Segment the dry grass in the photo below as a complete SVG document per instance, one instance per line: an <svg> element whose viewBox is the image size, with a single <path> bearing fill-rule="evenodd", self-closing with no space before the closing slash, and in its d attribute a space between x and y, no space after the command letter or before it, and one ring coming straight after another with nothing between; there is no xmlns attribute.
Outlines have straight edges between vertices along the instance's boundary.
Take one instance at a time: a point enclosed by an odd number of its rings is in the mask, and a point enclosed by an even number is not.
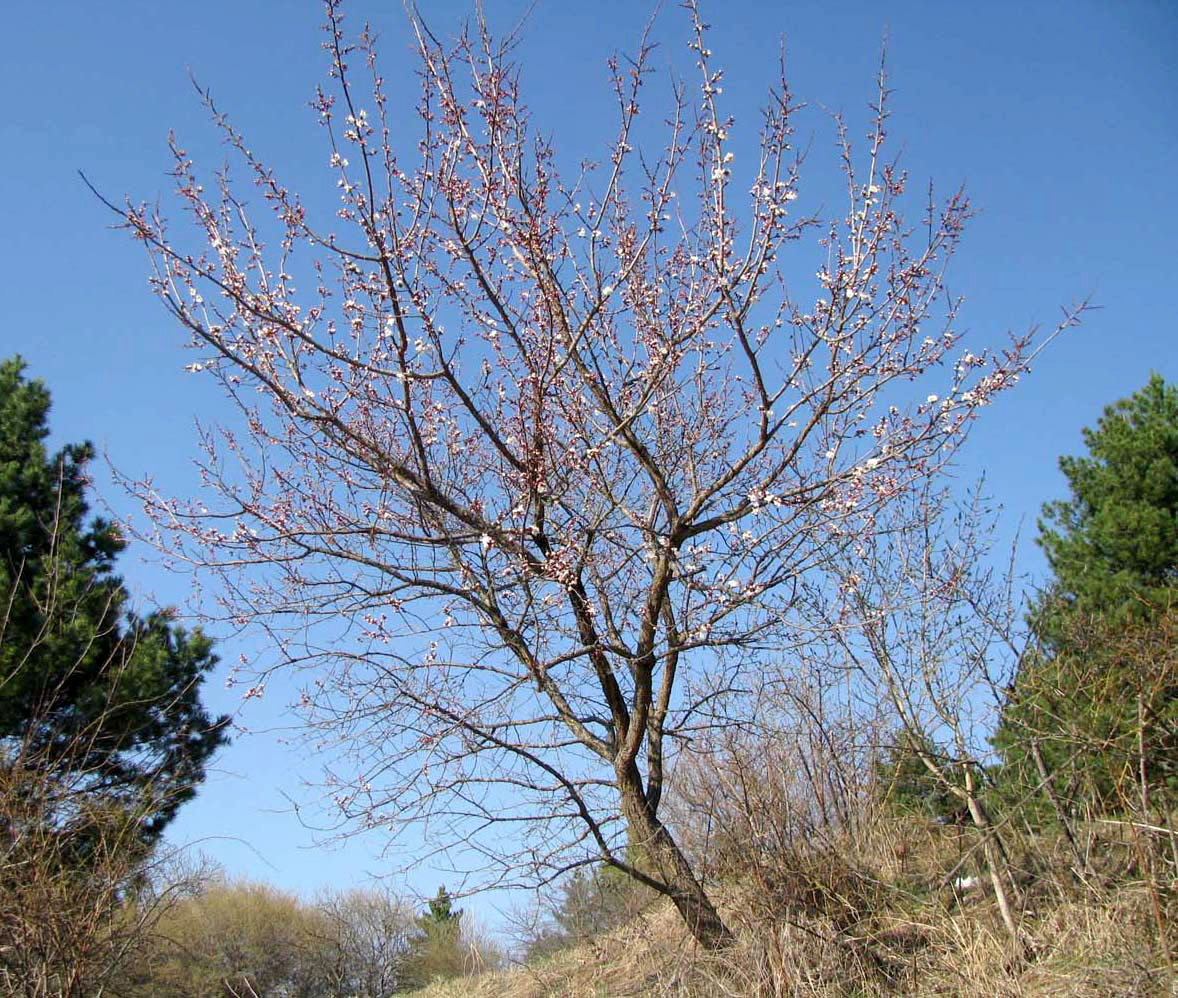
<svg viewBox="0 0 1178 998"><path fill-rule="evenodd" d="M1017 955L988 890L955 891L947 879L969 855L955 830L911 823L885 825L853 854L825 848L804 870L798 858L778 864L774 878L763 869L713 892L739 942L721 954L699 951L670 905L656 904L630 924L533 965L434 985L417 993L420 998L597 998L644 995L668 998L811 996L815 998L871 998L896 995L1019 998L1034 996L1138 996L1156 998L1178 994L1159 940L1152 896L1144 881L1121 877L1116 882L1082 883L1060 871L1040 870L1034 882L1024 884L1020 926L1030 956ZM1172 927L1178 902L1170 890L1162 898Z"/></svg>
<svg viewBox="0 0 1178 998"><path fill-rule="evenodd" d="M737 946L722 954L703 953L687 938L671 908L659 910L589 945L568 950L539 964L433 985L416 993L421 998L598 998L647 995L669 998L813 996L835 998L900 995L993 998L1146 996L1157 998L1174 994L1153 940L1152 925L1144 897L1128 891L1106 906L1078 903L1064 904L1028 927L1037 943L1037 957L1031 962L1016 961L1000 921L988 910L963 910L925 921L894 916L880 917L881 931L871 940L835 936L821 922L783 921L755 929L742 925Z"/></svg>

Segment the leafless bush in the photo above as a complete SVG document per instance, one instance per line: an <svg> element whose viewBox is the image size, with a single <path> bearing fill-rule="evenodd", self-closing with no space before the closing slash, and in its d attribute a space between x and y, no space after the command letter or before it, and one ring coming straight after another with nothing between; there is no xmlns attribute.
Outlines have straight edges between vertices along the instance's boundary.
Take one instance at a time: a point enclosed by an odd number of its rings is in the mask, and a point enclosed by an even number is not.
<svg viewBox="0 0 1178 998"><path fill-rule="evenodd" d="M151 876L164 865L163 851L152 851L142 841L142 826L153 808L130 806L124 797L106 794L92 785L92 774L84 770L63 771L49 764L41 752L26 752L20 743L0 745L0 994L30 998L88 998L102 994L125 967L141 959L155 924L185 883Z"/></svg>
<svg viewBox="0 0 1178 998"><path fill-rule="evenodd" d="M170 815L192 790L183 775L183 750L137 741L126 707L168 715L170 699L146 694L131 674L136 648L135 631L120 632L121 586L80 583L66 558L58 559L59 522L44 525L49 534L43 579L29 586L10 549L0 568L0 591L7 602L0 617L0 638L9 672L0 675L0 691L18 690L6 705L10 723L0 741L0 994L22 998L93 998L106 992L144 955L157 921L178 896L199 881L199 870L182 871L171 851L155 844L161 815ZM77 643L53 643L58 629L72 628L81 635ZM78 654L77 661L56 659L64 647ZM130 745L141 768L126 762ZM23 712L11 723L14 706Z"/></svg>
<svg viewBox="0 0 1178 998"><path fill-rule="evenodd" d="M387 998L403 986L405 979L405 961L412 944L415 913L409 904L386 888L356 888L342 892L322 895L315 904L324 921L323 930L330 955L332 994L361 995L365 998Z"/></svg>
<svg viewBox="0 0 1178 998"><path fill-rule="evenodd" d="M682 754L676 766L670 810L702 868L715 872L748 867L792 852L801 842L811 845L855 836L874 821L877 797L875 764L883 732L882 721L847 701L840 672L808 670L795 662L768 667L752 722L731 726L716 735L697 738Z"/></svg>
<svg viewBox="0 0 1178 998"><path fill-rule="evenodd" d="M111 713L89 705L92 719L83 727L56 728L57 711L27 717L23 736L0 739L0 994L30 998L68 998L101 995L126 967L140 959L157 919L190 880L165 877L171 857L166 850L153 848L144 829L168 803L159 789L148 785L132 795L124 785L111 785L106 770L92 764L94 742L102 738ZM117 688L128 648L122 646L107 672L111 691Z"/></svg>

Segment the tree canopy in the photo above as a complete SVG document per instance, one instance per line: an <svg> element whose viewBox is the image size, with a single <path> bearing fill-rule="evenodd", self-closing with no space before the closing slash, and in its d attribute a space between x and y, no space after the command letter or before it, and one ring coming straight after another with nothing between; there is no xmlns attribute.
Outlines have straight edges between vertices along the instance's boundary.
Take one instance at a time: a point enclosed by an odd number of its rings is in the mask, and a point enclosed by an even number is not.
<svg viewBox="0 0 1178 998"><path fill-rule="evenodd" d="M1169 385L1155 373L1141 391L1106 408L1095 428L1083 430L1088 455L1061 457L1060 468L1067 480L1072 496L1045 505L1039 539L1054 577L1052 591L1044 603L1061 608L1118 613L1129 605L1166 604L1178 582L1178 387Z"/></svg>
<svg viewBox="0 0 1178 998"><path fill-rule="evenodd" d="M87 466L95 451L90 443L70 444L54 455L48 452L50 393L42 381L26 379L23 360L13 357L0 364L0 639L0 737L8 750L34 756L53 771L85 776L86 788L132 804L143 813L142 833L146 842L155 839L204 777L205 762L225 739L225 718L211 719L199 700L200 684L217 659L205 634L175 626L166 610L140 616L130 609L128 592L113 563L125 545L114 523L89 516Z"/></svg>
<svg viewBox="0 0 1178 998"><path fill-rule="evenodd" d="M690 75L651 91L653 43L644 37L631 61L611 60L608 99L618 118L606 153L572 168L530 116L513 47L479 18L449 43L413 19L421 91L407 127L381 72L373 32L345 33L339 2L327 2L328 79L313 104L325 141L332 215L321 219L318 197L288 190L206 92L207 110L260 196L247 199L226 171L210 182L178 141L172 143L176 203L192 224L174 228L160 207L110 204L152 259L154 291L199 354L189 369L216 378L241 418L203 436L206 491L198 500L166 496L145 482L140 494L171 555L211 577L230 619L267 628L272 666L314 670L300 704L309 720L346 738L355 772L336 779L335 803L354 828L443 827L456 864L488 883L542 883L599 859L668 896L703 946L726 946L733 938L660 813L674 756L684 744L753 715L763 663L808 639L796 605L804 585L825 586L835 553L860 550L886 509L943 469L981 410L1020 379L1040 344L1031 331L1001 349L966 348L944 276L971 210L962 192L920 206L921 224L905 222L907 179L887 148L887 81L873 88L874 121L861 151L837 123L841 192L829 214L801 184L793 99L781 66L744 146L698 5L685 3ZM814 260L795 271L799 242L813 242Z"/></svg>

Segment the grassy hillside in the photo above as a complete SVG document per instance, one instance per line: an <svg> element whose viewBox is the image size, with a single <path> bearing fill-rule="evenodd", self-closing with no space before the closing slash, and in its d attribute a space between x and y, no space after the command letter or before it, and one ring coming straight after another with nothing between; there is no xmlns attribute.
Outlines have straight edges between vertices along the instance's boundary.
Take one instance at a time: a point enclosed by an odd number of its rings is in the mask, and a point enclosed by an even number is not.
<svg viewBox="0 0 1178 998"><path fill-rule="evenodd" d="M1153 884L1140 876L1138 849L1130 829L1109 824L1084 829L1091 867L1083 879L1070 870L1060 843L1045 837L1020 843L1018 912L1025 953L1016 952L997 912L993 897L972 856L970 833L935 824L880 823L870 841L807 852L805 862L764 863L713 890L726 917L738 931L738 946L720 954L699 951L671 906L657 901L632 922L540 961L501 972L437 983L416 993L419 998L511 998L635 996L883 996L888 995L1039 996L1178 995L1157 926L1158 904L1169 926L1176 907L1173 886Z"/></svg>

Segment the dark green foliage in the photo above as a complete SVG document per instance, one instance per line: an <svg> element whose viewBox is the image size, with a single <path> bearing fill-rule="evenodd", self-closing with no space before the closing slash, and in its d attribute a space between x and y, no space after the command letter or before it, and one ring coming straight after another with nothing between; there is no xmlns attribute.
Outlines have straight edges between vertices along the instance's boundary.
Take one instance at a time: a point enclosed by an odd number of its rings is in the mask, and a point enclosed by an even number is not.
<svg viewBox="0 0 1178 998"><path fill-rule="evenodd" d="M437 895L428 902L428 909L418 920L419 927L425 932L438 931L457 931L461 922L462 910L454 910L450 894L444 885L439 887Z"/></svg>
<svg viewBox="0 0 1178 998"><path fill-rule="evenodd" d="M1004 760L1000 784L1007 797L1020 797L1046 817L1054 808L1046 794L1026 793L1044 782L1033 751L1036 745L1058 803L1070 811L1083 807L1113 811L1139 802L1143 767L1155 803L1178 800L1178 606L1139 613L1124 622L1109 616L1076 613L1058 620L1054 653L1025 662L994 741Z"/></svg>
<svg viewBox="0 0 1178 998"><path fill-rule="evenodd" d="M225 719L211 720L198 700L202 679L217 661L210 641L199 631L188 632L174 625L164 611L141 617L128 611L128 593L112 566L125 545L112 523L88 515L86 468L94 453L90 443L69 445L53 456L45 450L51 396L42 382L25 380L22 360L14 358L0 364L0 614L0 741L62 773L85 774L91 789L109 799L123 799L142 815L143 841L153 841L203 778L206 760L225 739Z"/></svg>
<svg viewBox="0 0 1178 998"><path fill-rule="evenodd" d="M1072 492L1071 498L1045 505L1039 540L1055 578L1053 593L1041 604L1036 629L1045 641L1061 640L1059 618L1074 610L1119 615L1139 612L1144 605L1166 605L1178 583L1178 389L1155 374L1140 392L1107 408L1094 430L1084 429L1084 440L1090 456L1061 458L1060 466Z"/></svg>
<svg viewBox="0 0 1178 998"><path fill-rule="evenodd" d="M1178 739L1178 689L1174 684L1172 656L1156 642L1168 642L1178 595L1178 390L1155 374L1141 391L1106 408L1095 429L1083 431L1088 455L1060 459L1072 496L1045 506L1039 538L1055 580L1033 610L1031 622L1039 647L1022 661L994 743L1003 758L1003 784L1010 795L1025 794L1042 784L1036 746L1059 802L1070 809L1082 800L1099 808L1117 806L1141 772L1140 744L1144 744L1146 778L1170 782ZM1046 793L1038 798L1045 811L1049 804Z"/></svg>

